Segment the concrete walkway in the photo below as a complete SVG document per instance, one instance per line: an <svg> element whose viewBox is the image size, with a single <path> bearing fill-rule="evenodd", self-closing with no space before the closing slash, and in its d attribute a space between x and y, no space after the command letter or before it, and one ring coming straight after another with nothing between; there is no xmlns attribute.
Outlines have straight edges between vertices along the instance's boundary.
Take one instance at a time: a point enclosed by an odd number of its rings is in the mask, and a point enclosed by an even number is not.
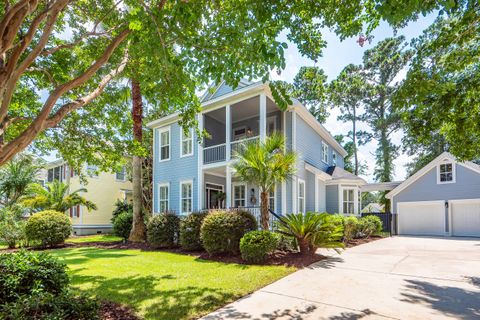
<svg viewBox="0 0 480 320"><path fill-rule="evenodd" d="M384 319L480 319L480 239L408 237L394 237L373 242L344 251L340 256L331 251L325 253L329 258L288 276L203 318L204 320L230 319Z"/></svg>

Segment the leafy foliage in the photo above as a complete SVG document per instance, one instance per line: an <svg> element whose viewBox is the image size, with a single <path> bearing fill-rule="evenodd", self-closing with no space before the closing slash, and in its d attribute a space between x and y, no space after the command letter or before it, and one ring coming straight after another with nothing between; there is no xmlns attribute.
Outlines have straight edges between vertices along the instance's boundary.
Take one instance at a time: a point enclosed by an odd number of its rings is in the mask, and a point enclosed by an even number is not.
<svg viewBox="0 0 480 320"><path fill-rule="evenodd" d="M27 189L27 195L21 198L21 202L24 206L29 207L35 210L52 210L60 212L64 212L78 205L86 207L88 211L97 209L97 206L92 202L81 196L81 193L86 193L87 189L83 188L73 191L69 191L69 185L55 179L52 183L47 183L45 187L39 184L31 184Z"/></svg>
<svg viewBox="0 0 480 320"><path fill-rule="evenodd" d="M426 146L436 144L440 134L452 154L462 160L472 160L480 157L480 99L478 93L480 82L479 70L480 62L480 6L478 1L459 1L455 9L440 17L416 39L412 41L411 45L414 49L413 61L405 79L396 95L394 102L397 109L402 112L405 130L408 138L421 146Z"/></svg>
<svg viewBox="0 0 480 320"><path fill-rule="evenodd" d="M368 238L373 235L381 232L383 224L379 217L370 215L369 216L361 217L363 218L359 219L358 231L363 237Z"/></svg>
<svg viewBox="0 0 480 320"><path fill-rule="evenodd" d="M268 199L268 192L272 191L277 183L284 181L295 172L296 153L286 150L284 135L275 133L266 138L264 142L258 141L247 143L241 151L235 154L236 161L233 163L233 167L236 171L237 175L241 180L258 186L261 193L261 223L264 230L268 230L269 224Z"/></svg>
<svg viewBox="0 0 480 320"><path fill-rule="evenodd" d="M113 232L115 235L127 240L130 234L132 226L133 220L133 214L132 212L124 211L126 212L119 213L115 218L113 221Z"/></svg>
<svg viewBox="0 0 480 320"><path fill-rule="evenodd" d="M133 212L132 203L128 203L119 199L118 198L114 205L114 209L112 213L112 223L118 215L124 212Z"/></svg>
<svg viewBox="0 0 480 320"><path fill-rule="evenodd" d="M337 250L344 247L343 243L341 241L343 234L343 226L336 224L334 221L330 220L330 215L327 213L322 213L308 212L305 214L301 213L297 214L288 214L283 216L278 226L278 232L295 238L302 254L314 254L318 248L331 248Z"/></svg>
<svg viewBox="0 0 480 320"><path fill-rule="evenodd" d="M178 245L179 241L180 231L180 217L174 213L170 212L165 212L153 216L149 221L147 225L147 240L149 244L155 247L172 247Z"/></svg>
<svg viewBox="0 0 480 320"><path fill-rule="evenodd" d="M276 234L271 232L267 230L259 230L246 233L240 240L240 250L242 259L250 263L261 263L265 261L268 255L273 252L276 248L279 240Z"/></svg>
<svg viewBox="0 0 480 320"><path fill-rule="evenodd" d="M199 250L203 248L200 236L200 232L203 221L207 214L208 213L202 212L193 212L187 216L181 221L180 226L180 244L183 250Z"/></svg>
<svg viewBox="0 0 480 320"><path fill-rule="evenodd" d="M25 223L22 218L22 211L15 207L5 207L0 209L0 240L6 242L9 248L15 248L17 243L25 239Z"/></svg>
<svg viewBox="0 0 480 320"><path fill-rule="evenodd" d="M221 253L230 253L235 254L239 252L239 246L240 240L245 233L256 230L258 226L256 220L249 212L243 211L215 211L208 214L205 218L202 225L200 234L203 246L210 255Z"/></svg>
<svg viewBox="0 0 480 320"><path fill-rule="evenodd" d="M25 228L26 237L30 241L36 241L40 242L42 247L53 246L63 243L70 235L72 231L72 225L70 219L63 213L52 210L46 210L34 214L28 218Z"/></svg>

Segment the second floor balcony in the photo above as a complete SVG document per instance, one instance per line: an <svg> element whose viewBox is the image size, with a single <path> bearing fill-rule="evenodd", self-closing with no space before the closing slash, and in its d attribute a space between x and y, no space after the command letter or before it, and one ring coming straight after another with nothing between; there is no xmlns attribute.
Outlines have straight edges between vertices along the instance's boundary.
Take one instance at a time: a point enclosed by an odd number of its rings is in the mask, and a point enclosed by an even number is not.
<svg viewBox="0 0 480 320"><path fill-rule="evenodd" d="M267 136L275 132L282 132L286 129L283 128L285 113L280 110L273 101L264 95L260 95L229 105L214 110L203 114L203 125L205 130L209 133L210 137L205 139L203 143L203 164L209 164L220 162L229 161L236 152L240 151L245 144L250 142L257 141L263 136Z"/></svg>

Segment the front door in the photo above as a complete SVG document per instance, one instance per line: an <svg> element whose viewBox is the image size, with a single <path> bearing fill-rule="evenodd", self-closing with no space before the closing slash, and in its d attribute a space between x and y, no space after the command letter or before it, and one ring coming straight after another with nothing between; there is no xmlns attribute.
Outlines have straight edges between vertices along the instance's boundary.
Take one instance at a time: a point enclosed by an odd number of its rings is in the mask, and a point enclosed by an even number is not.
<svg viewBox="0 0 480 320"><path fill-rule="evenodd" d="M206 188L206 197L207 209L215 209L224 208L224 202L225 202L222 196L223 194L223 186L221 185L211 184L207 183Z"/></svg>

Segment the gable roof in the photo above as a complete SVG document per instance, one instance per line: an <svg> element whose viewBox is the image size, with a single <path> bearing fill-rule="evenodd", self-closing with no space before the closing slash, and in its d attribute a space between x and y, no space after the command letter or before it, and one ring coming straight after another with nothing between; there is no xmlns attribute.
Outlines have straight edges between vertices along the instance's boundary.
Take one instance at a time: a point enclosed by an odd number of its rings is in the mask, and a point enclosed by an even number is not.
<svg viewBox="0 0 480 320"><path fill-rule="evenodd" d="M332 180L345 180L356 181L365 183L367 182L363 179L355 175L340 167L334 166L329 166L326 171L332 178Z"/></svg>
<svg viewBox="0 0 480 320"><path fill-rule="evenodd" d="M449 160L452 162L463 166L480 174L480 166L470 161L463 162L459 162L453 155L448 152L444 152L410 177L403 182L397 187L384 196L389 199L396 195L405 189L427 173L438 165L445 160Z"/></svg>
<svg viewBox="0 0 480 320"><path fill-rule="evenodd" d="M208 88L203 95L200 100L202 103L206 101L211 100L232 92L245 87L254 84L259 83L261 82L253 82L246 79L242 79L239 83L237 87L234 88L226 84L225 80L223 80L219 83L217 83L213 82Z"/></svg>

